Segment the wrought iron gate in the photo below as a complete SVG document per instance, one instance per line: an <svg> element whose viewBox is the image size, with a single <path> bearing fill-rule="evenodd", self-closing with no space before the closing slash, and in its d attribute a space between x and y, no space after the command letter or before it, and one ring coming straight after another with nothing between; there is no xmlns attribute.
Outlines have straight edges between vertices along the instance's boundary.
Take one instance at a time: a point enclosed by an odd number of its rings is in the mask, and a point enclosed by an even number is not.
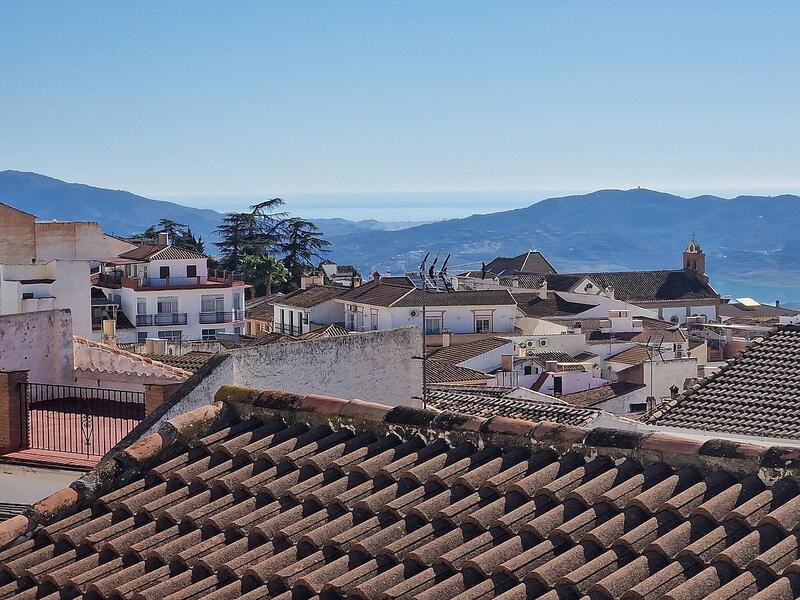
<svg viewBox="0 0 800 600"><path fill-rule="evenodd" d="M143 419L145 410L144 393L140 392L37 383L22 383L23 388L20 395L22 406L20 411L23 434L27 431L28 448L81 455L87 457L104 455Z"/></svg>

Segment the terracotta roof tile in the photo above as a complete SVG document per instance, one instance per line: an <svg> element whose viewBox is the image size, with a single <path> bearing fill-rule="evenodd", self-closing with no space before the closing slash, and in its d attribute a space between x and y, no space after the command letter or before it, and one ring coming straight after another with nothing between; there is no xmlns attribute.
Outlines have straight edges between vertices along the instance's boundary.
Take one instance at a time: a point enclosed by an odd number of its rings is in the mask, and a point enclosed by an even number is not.
<svg viewBox="0 0 800 600"><path fill-rule="evenodd" d="M800 388L797 384L797 373L800 368L800 327L786 326L758 342L748 346L744 352L713 376L702 381L697 388L688 390L677 398L664 402L644 417L645 422L669 427L718 431L750 436L800 439Z"/></svg>
<svg viewBox="0 0 800 600"><path fill-rule="evenodd" d="M752 474L683 467L633 454L647 439L610 432L587 436L583 429L498 418L483 421L480 429L435 433L436 415L408 408L399 411L364 402L344 418L349 401L318 396L296 397L224 387L217 398L229 402L191 411L97 468L117 468L110 480L93 472L87 481L103 480L99 488L69 488L38 504L33 511L0 525L2 596L169 599L232 598L528 598L671 598L796 597L800 592L799 489L792 477L766 483ZM714 466L738 451L723 444L712 444ZM686 451L699 464L706 459L693 448ZM469 422L452 416L450 428ZM498 432L517 443L501 445ZM739 461L762 460L748 452ZM579 452L581 441L595 446ZM272 408L258 408L266 400Z"/></svg>

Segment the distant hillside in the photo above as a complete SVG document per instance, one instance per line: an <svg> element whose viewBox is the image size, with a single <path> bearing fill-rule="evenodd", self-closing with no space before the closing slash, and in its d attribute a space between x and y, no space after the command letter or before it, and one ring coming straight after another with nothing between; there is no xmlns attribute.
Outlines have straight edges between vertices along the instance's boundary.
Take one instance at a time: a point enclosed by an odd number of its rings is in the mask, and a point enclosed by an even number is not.
<svg viewBox="0 0 800 600"><path fill-rule="evenodd" d="M682 250L693 235L699 240L707 253L712 282L721 292L771 299L800 300L800 265L797 239L800 228L800 197L792 195L769 197L740 196L731 200L707 195L689 199L644 189L604 190L588 194L547 199L526 208L437 222L398 231L376 231L333 237L332 259L356 263L362 271L415 269L426 251L443 255L452 252L451 265L477 264L498 255L512 256L529 249L542 250L559 271L679 268Z"/></svg>
<svg viewBox="0 0 800 600"><path fill-rule="evenodd" d="M212 210L192 208L169 202L154 200L125 191L104 189L81 184L66 182L35 173L6 170L0 173L0 201L35 215L40 219L98 221L106 232L121 235L127 235L138 232L163 218L167 218L190 226L195 234L208 238L222 219L222 214Z"/></svg>

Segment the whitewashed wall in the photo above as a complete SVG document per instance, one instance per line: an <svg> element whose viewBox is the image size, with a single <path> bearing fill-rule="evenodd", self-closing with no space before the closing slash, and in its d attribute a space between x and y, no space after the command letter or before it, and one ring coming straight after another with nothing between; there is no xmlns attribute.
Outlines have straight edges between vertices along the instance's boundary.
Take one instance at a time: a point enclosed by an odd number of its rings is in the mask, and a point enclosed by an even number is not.
<svg viewBox="0 0 800 600"><path fill-rule="evenodd" d="M48 311L0 316L0 369L29 369L29 381L69 385L73 383L73 357L72 320L69 310L54 310Z"/></svg>

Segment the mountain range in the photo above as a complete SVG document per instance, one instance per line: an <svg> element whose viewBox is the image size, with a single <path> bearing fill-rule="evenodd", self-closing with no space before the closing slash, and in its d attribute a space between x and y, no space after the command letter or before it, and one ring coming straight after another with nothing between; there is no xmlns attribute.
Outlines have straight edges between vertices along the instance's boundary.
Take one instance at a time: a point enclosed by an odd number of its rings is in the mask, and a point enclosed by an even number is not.
<svg viewBox="0 0 800 600"><path fill-rule="evenodd" d="M723 198L709 195L688 198L640 188L628 190L606 190L543 200L528 207L418 225L382 223L374 220L314 219L332 243L329 259L354 264L365 274L377 270L398 272L415 269L426 251L442 256L451 253L450 272L476 267L498 255L512 256L533 248L542 251L559 271L679 268L682 250L693 236L700 241L705 251L712 283L721 293L751 296L766 300L800 301L800 197L793 195ZM44 219L96 220L109 232L127 236L165 217L191 226L195 233L208 238L224 216L219 212L150 199L127 192L65 182L34 173L0 171L0 200Z"/></svg>

